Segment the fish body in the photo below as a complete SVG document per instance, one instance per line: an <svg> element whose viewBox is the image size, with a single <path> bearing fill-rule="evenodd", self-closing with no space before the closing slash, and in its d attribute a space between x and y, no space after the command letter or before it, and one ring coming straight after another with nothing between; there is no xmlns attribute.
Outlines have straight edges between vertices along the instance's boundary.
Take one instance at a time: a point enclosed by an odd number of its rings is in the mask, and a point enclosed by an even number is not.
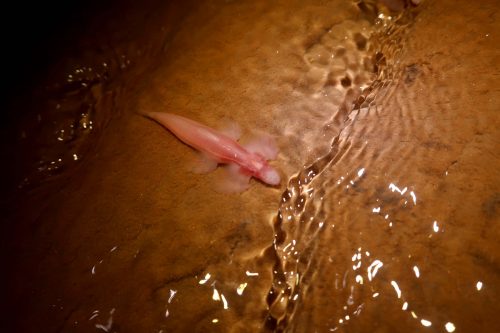
<svg viewBox="0 0 500 333"><path fill-rule="evenodd" d="M154 120L172 132L175 136L188 145L210 157L218 163L225 164L234 164L239 166L238 172L244 177L254 177L270 185L279 185L280 181L279 173L267 163L267 160L276 158L277 150L271 141L265 141L247 148L239 144L236 140L225 134L195 121L172 113L150 112L145 115Z"/></svg>

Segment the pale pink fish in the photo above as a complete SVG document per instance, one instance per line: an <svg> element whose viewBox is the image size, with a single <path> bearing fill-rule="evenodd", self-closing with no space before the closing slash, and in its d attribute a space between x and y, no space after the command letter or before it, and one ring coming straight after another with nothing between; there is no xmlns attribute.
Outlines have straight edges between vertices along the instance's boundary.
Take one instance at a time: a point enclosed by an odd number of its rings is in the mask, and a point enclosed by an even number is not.
<svg viewBox="0 0 500 333"><path fill-rule="evenodd" d="M175 114L158 112L151 112L144 114L159 123L169 130L183 142L201 152L205 158L205 166L200 167L197 171L206 172L215 169L218 164L227 164L228 174L218 188L226 192L240 192L248 189L250 177L254 177L267 184L275 186L280 184L280 174L268 164L267 160L272 160L276 158L278 150L270 138L262 138L243 147L237 141L237 136L232 133L222 133L197 122Z"/></svg>

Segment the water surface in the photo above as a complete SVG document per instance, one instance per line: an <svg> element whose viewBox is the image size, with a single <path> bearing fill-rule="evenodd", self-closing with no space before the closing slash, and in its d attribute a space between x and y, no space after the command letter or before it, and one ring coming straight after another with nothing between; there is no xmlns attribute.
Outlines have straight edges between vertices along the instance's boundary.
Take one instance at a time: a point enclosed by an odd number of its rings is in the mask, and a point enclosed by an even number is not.
<svg viewBox="0 0 500 333"><path fill-rule="evenodd" d="M75 39L73 53L63 51L33 93L29 104L18 100L12 105L20 114L10 151L16 151L7 183L11 190L2 229L7 276L4 321L9 331L84 332L390 332L394 331L489 332L500 331L498 319L500 175L498 97L498 6L493 0L474 4L463 1L427 2L393 11L378 3L339 1L324 2L212 1L180 5L149 2L141 6L123 5L120 16L103 13L88 24L87 32ZM285 179L280 188L271 188L253 180L249 191L231 196L213 191L220 171L204 176L188 172L195 153L162 128L137 114L143 110L175 112L217 128L230 118L242 126L244 141L261 132L274 136L281 150L275 165Z"/></svg>

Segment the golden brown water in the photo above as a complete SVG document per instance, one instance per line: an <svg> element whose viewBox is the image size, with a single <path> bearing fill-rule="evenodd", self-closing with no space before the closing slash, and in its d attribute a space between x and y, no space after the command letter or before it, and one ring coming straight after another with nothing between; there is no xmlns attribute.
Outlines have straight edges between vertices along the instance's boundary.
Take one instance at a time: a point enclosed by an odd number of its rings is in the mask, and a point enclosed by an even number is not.
<svg viewBox="0 0 500 333"><path fill-rule="evenodd" d="M101 12L47 70L48 76L22 97L12 99L11 109L18 113L16 125L5 132L5 156L13 156L6 167L5 188L9 190L2 227L5 281L2 296L2 331L25 332L499 332L500 234L500 118L498 114L499 41L498 4L494 1L427 1L394 13L379 3L339 1L209 1L179 4L151 1L138 5L131 4ZM230 195L217 193L213 186L220 172L198 176L188 171L195 154L164 129L136 114L144 110L174 112L215 127L232 118L243 128L243 141L258 133L272 134L281 149L275 165L285 179L278 190L253 181L248 192Z"/></svg>

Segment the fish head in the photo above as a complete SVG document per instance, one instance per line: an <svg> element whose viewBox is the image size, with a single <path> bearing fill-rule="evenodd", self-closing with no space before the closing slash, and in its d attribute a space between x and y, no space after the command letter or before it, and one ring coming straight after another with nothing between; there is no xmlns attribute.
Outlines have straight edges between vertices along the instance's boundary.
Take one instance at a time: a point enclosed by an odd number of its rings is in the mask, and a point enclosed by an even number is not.
<svg viewBox="0 0 500 333"><path fill-rule="evenodd" d="M259 179L265 183L271 185L279 185L281 180L281 178L279 174L276 169L275 169L266 163L265 163L262 168L258 171L256 175L258 179Z"/></svg>

